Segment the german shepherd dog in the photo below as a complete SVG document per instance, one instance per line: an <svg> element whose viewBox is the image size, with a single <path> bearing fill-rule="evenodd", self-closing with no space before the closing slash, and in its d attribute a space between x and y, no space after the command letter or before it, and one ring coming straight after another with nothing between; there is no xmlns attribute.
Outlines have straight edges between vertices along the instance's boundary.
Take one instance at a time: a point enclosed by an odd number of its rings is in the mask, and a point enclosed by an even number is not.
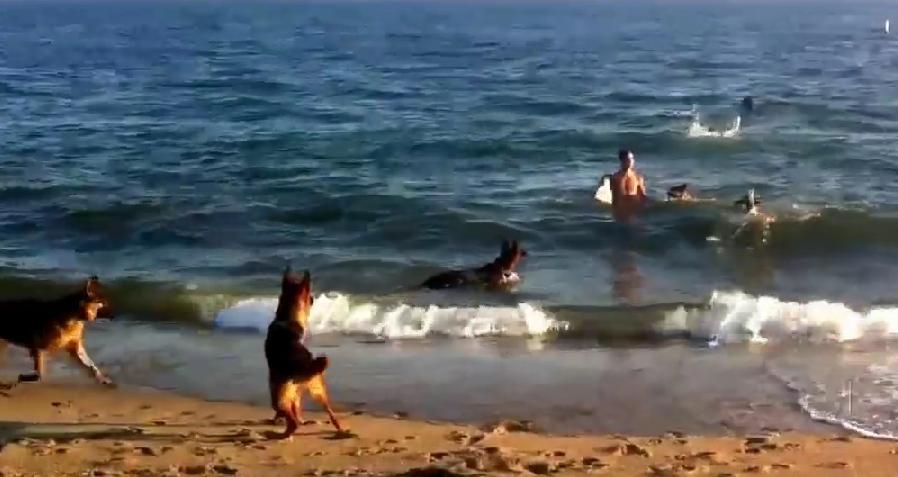
<svg viewBox="0 0 898 477"><path fill-rule="evenodd" d="M103 296L97 276L87 280L82 290L54 300L46 301L31 299L21 299L0 302L0 340L28 349L33 360L34 373L19 375L17 383L40 381L44 375L44 353L64 350L99 382L108 385L113 384L92 361L85 350L83 333L85 322L93 321L98 318L112 318L112 313L107 299Z"/></svg>
<svg viewBox="0 0 898 477"><path fill-rule="evenodd" d="M527 253L516 241L503 240L499 256L492 262L477 268L447 271L430 277L422 283L421 287L431 289L441 289L456 288L466 286L479 286L495 290L510 289L521 281L516 269Z"/></svg>
<svg viewBox="0 0 898 477"><path fill-rule="evenodd" d="M326 356L315 357L303 344L310 311L313 302L310 273L306 270L301 279L294 274L289 267L284 271L281 291L274 319L268 328L265 344L265 352L269 373L269 385L272 409L276 412L275 420L281 417L286 418L286 428L282 437L290 437L302 423L302 394L306 390L325 408L332 423L338 432L344 432L330 405L324 375L329 363Z"/></svg>

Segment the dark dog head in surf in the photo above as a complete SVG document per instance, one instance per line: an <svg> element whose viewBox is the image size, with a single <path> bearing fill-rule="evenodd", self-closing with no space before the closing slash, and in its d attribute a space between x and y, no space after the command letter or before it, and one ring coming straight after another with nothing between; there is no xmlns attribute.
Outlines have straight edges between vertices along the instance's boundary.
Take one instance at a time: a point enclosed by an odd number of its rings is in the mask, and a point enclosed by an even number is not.
<svg viewBox="0 0 898 477"><path fill-rule="evenodd" d="M490 273L489 285L500 288L513 286L520 282L520 278L516 271L519 265L527 255L527 251L522 248L516 240L511 242L504 240L501 247L499 257L491 264L494 269Z"/></svg>
<svg viewBox="0 0 898 477"><path fill-rule="evenodd" d="M747 194L740 199L734 202L734 205L740 206L745 214L750 215L756 215L760 213L759 207L761 204L761 200L755 196L754 189L750 189Z"/></svg>
<svg viewBox="0 0 898 477"><path fill-rule="evenodd" d="M518 241L512 241L504 240L501 247L499 256L491 262L478 268L448 271L432 276L422 283L422 287L433 289L444 289L468 286L482 286L489 289L506 290L512 288L522 281L516 270L528 253L521 247Z"/></svg>
<svg viewBox="0 0 898 477"><path fill-rule="evenodd" d="M687 184L683 184L671 187L667 192L667 201L688 201L693 199L693 196L689 190Z"/></svg>

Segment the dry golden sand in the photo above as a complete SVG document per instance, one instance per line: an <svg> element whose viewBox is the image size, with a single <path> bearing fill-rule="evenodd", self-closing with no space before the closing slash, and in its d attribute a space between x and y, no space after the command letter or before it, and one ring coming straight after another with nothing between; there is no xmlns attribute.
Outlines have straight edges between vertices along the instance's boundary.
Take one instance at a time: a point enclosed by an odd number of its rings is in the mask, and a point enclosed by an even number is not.
<svg viewBox="0 0 898 477"><path fill-rule="evenodd" d="M749 476L753 475L828 476L898 476L898 443L865 439L789 434L770 436L718 437L684 436L674 433L656 437L606 436L559 437L518 430L518 422L486 428L357 415L340 416L357 436L337 436L320 413L306 415L317 422L306 426L290 441L269 439L268 434L282 428L264 422L273 415L269 409L234 403L211 402L152 391L113 390L88 385L20 385L0 397L0 476L136 475L141 476L215 475L270 476L327 475L391 475L522 474L637 476Z"/></svg>

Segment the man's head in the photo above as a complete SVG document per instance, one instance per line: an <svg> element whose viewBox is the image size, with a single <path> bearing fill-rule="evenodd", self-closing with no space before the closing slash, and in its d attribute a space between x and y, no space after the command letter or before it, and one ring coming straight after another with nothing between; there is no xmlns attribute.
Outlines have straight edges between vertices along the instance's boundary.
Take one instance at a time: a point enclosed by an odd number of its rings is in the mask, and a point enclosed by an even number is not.
<svg viewBox="0 0 898 477"><path fill-rule="evenodd" d="M618 152L618 157L620 164L622 170L627 170L632 168L635 164L635 156L631 150L627 149L620 149Z"/></svg>

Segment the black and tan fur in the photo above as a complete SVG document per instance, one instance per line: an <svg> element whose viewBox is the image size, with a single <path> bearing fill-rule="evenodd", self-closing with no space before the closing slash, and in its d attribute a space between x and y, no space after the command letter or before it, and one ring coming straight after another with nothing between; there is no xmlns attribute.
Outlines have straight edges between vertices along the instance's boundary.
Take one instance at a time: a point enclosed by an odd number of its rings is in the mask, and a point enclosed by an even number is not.
<svg viewBox="0 0 898 477"><path fill-rule="evenodd" d="M45 373L45 354L64 350L99 382L108 385L113 383L93 362L85 350L83 333L85 324L98 318L112 318L111 309L107 300L103 295L97 277L91 277L79 291L54 300L21 299L17 300L0 301L0 340L28 349L34 364L34 373L18 375L18 383L40 381Z"/></svg>
<svg viewBox="0 0 898 477"><path fill-rule="evenodd" d="M430 277L421 284L422 288L437 289L457 288L467 286L479 286L491 289L507 289L512 287L520 281L515 271L527 253L516 241L510 241L505 240L502 244L499 256L492 262L477 268L447 271Z"/></svg>
<svg viewBox="0 0 898 477"><path fill-rule="evenodd" d="M315 357L303 344L308 319L313 299L311 293L311 278L309 272L305 271L301 279L292 273L288 266L283 275L281 292L275 316L268 329L265 345L265 351L269 372L269 384L272 407L276 413L275 418L282 417L286 419L286 428L282 437L290 437L302 423L302 393L307 390L326 410L332 423L339 433L343 430L331 407L324 378L324 374L329 362L325 356Z"/></svg>

